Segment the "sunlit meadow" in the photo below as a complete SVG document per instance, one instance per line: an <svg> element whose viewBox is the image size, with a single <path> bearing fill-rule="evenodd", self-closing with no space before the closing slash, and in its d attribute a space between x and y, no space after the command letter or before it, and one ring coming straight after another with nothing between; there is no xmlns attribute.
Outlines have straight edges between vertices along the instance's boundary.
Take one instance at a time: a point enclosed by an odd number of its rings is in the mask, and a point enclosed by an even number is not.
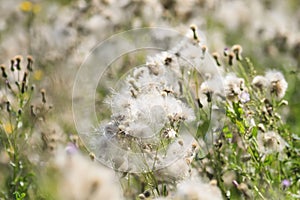
<svg viewBox="0 0 300 200"><path fill-rule="evenodd" d="M10 1L0 0L0 181L0 200L23 199L101 200L144 199L170 200L253 199L300 199L300 110L298 85L300 81L299 71L300 63L300 2L296 0L193 0L189 1L167 0L140 1L128 0L34 0L30 1L16 0ZM118 53L127 48L131 50L123 54ZM147 43L150 37L152 47ZM103 44L112 41L109 46Z"/></svg>

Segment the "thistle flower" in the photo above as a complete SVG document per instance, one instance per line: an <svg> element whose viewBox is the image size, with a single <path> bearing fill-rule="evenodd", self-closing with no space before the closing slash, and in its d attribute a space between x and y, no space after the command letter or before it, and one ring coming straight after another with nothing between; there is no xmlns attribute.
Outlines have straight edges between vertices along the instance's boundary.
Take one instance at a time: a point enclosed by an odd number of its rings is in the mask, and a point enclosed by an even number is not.
<svg viewBox="0 0 300 200"><path fill-rule="evenodd" d="M282 184L283 189L285 189L291 185L291 184L290 180L286 179L284 179L281 184Z"/></svg>
<svg viewBox="0 0 300 200"><path fill-rule="evenodd" d="M263 133L264 132L259 132L257 136L258 147L260 152L264 154L278 153L282 152L286 145L286 143L276 132L272 131L270 131Z"/></svg>
<svg viewBox="0 0 300 200"><path fill-rule="evenodd" d="M234 74L229 74L225 76L224 84L225 94L228 100L232 101L236 101L239 100L241 94L244 89L244 79L236 77L236 75Z"/></svg>
<svg viewBox="0 0 300 200"><path fill-rule="evenodd" d="M244 91L242 91L239 95L238 97L241 103L243 103L243 104L248 102L249 100L250 102L250 96L248 92Z"/></svg>
<svg viewBox="0 0 300 200"><path fill-rule="evenodd" d="M2 76L3 78L7 78L7 76L6 69L4 65L1 65Z"/></svg>
<svg viewBox="0 0 300 200"><path fill-rule="evenodd" d="M236 57L236 59L240 61L241 59L242 61L242 59L241 55L243 50L242 49L241 45L236 44L236 46L235 44L232 48L232 50Z"/></svg>
<svg viewBox="0 0 300 200"><path fill-rule="evenodd" d="M157 147L161 148L161 144L156 141L168 140L168 146L163 147L164 151L169 152L174 155L172 148L176 144L181 150L187 142L180 142L183 146L176 142L175 137L179 140L187 133L181 129L182 124L193 123L196 118L194 111L186 99L185 93L190 92L193 96L199 88L191 87L196 83L190 81L191 72L199 70L210 77L209 85L218 92L220 89L220 80L216 78L218 71L213 61L206 52L206 47L200 41L196 27L192 26L193 39L187 39L182 41L175 48L148 58L145 65L134 69L123 80L118 91L113 91L112 94L106 101L111 107L112 114L109 122L100 128L101 133L99 137L91 141L92 146L97 146L97 150L93 150L98 158L101 150L102 152L104 147L106 152L110 152L107 143L113 141L113 143L122 148L128 150L147 152L147 155L150 160L155 157L163 159L163 155L157 155ZM213 94L213 90L203 88L202 92L208 102L212 102ZM150 142L154 142L155 148L151 148ZM130 164L136 164L128 160L126 162ZM190 91L182 90L187 87ZM112 149L113 154L117 153ZM213 84L213 82L218 82L218 84ZM193 66L198 68L194 70ZM185 60L190 62L189 64Z"/></svg>
<svg viewBox="0 0 300 200"><path fill-rule="evenodd" d="M190 26L191 31L192 29L193 35L193 39L198 42L200 41L198 35L197 30L197 26L193 24L193 25Z"/></svg>
<svg viewBox="0 0 300 200"><path fill-rule="evenodd" d="M252 81L252 85L259 89L261 91L263 91L268 85L269 84L267 79L263 76L257 75L259 76L255 76Z"/></svg>
<svg viewBox="0 0 300 200"><path fill-rule="evenodd" d="M206 97L205 101L202 97L201 100L202 103L206 101L208 103L212 102L212 96L214 92L214 91L211 87L210 82L206 81L202 83L200 87L200 94L202 94Z"/></svg>
<svg viewBox="0 0 300 200"><path fill-rule="evenodd" d="M213 76L215 77L209 78L206 81L202 82L199 89L200 101L203 106L203 107L207 107L208 103L213 102L214 104L221 100L224 95L223 92L224 94L223 87L224 88L221 78L217 77Z"/></svg>
<svg viewBox="0 0 300 200"><path fill-rule="evenodd" d="M221 66L220 60L220 56L218 52L214 52L213 54L212 52L212 55L215 61L218 66Z"/></svg>
<svg viewBox="0 0 300 200"><path fill-rule="evenodd" d="M160 180L164 182L172 182L180 180L183 180L190 177L190 163L189 163L184 159L179 159L170 165L165 168L162 169L155 172L156 177Z"/></svg>
<svg viewBox="0 0 300 200"><path fill-rule="evenodd" d="M19 56L15 56L15 58L14 58L16 62L16 64L15 65L17 70L20 71L21 69L21 62L23 58L22 56L18 55Z"/></svg>
<svg viewBox="0 0 300 200"><path fill-rule="evenodd" d="M171 138L171 139L176 137L177 133L174 129L170 128L167 128L163 133L164 137L167 138Z"/></svg>
<svg viewBox="0 0 300 200"><path fill-rule="evenodd" d="M230 52L228 56L228 63L230 66L233 65L233 61L235 54L232 52Z"/></svg>
<svg viewBox="0 0 300 200"><path fill-rule="evenodd" d="M269 90L271 94L275 94L275 96L279 99L283 98L287 89L288 85L288 84L285 79L281 72L273 70L274 71L268 71L265 76L267 80L268 80L270 84L269 86Z"/></svg>
<svg viewBox="0 0 300 200"><path fill-rule="evenodd" d="M65 149L65 151L69 154L74 154L78 152L78 150L75 144L71 143L69 143Z"/></svg>

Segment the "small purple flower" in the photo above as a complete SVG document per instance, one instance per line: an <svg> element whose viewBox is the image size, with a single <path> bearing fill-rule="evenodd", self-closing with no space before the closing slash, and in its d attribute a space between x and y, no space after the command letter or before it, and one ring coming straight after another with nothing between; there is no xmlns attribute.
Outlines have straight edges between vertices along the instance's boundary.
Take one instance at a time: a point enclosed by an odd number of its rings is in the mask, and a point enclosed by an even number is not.
<svg viewBox="0 0 300 200"><path fill-rule="evenodd" d="M291 183L288 179L284 179L282 182L282 186L284 189L290 186L291 184Z"/></svg>
<svg viewBox="0 0 300 200"><path fill-rule="evenodd" d="M66 152L71 155L77 153L78 150L75 144L71 143L69 143L65 149Z"/></svg>
<svg viewBox="0 0 300 200"><path fill-rule="evenodd" d="M228 56L229 52L229 48L227 47L225 47L223 51L224 56Z"/></svg>
<svg viewBox="0 0 300 200"><path fill-rule="evenodd" d="M243 104L248 102L249 100L250 102L250 96L248 92L243 91L243 92L240 93L239 98L241 102L242 104L243 102Z"/></svg>
<svg viewBox="0 0 300 200"><path fill-rule="evenodd" d="M232 181L232 182L235 187L238 187L239 185L239 183L235 180Z"/></svg>

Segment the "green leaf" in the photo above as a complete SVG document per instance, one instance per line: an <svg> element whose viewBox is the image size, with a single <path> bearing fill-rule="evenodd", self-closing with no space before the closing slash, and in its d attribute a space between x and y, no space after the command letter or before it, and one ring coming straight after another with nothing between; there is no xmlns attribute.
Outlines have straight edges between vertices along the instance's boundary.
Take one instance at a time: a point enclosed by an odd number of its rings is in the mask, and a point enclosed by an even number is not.
<svg viewBox="0 0 300 200"><path fill-rule="evenodd" d="M242 116L244 112L242 108L241 108L239 103L233 103L233 108L235 112L237 120L241 121L242 120Z"/></svg>
<svg viewBox="0 0 300 200"><path fill-rule="evenodd" d="M224 134L226 139L231 139L233 136L234 135L230 132L228 132Z"/></svg>
<svg viewBox="0 0 300 200"><path fill-rule="evenodd" d="M233 133L229 130L228 126L227 126L222 129L224 130L222 130L226 139L231 139L233 137Z"/></svg>
<svg viewBox="0 0 300 200"><path fill-rule="evenodd" d="M253 127L252 130L252 136L256 138L258 133L258 128L257 127Z"/></svg>
<svg viewBox="0 0 300 200"><path fill-rule="evenodd" d="M196 138L204 138L206 133L207 133L209 127L209 123L210 124L208 120L207 120L202 124L198 125L196 136Z"/></svg>
<svg viewBox="0 0 300 200"><path fill-rule="evenodd" d="M236 121L236 124L240 132L240 133L245 134L245 129L244 124L240 121Z"/></svg>
<svg viewBox="0 0 300 200"><path fill-rule="evenodd" d="M22 200L26 197L26 193L21 193L21 194L17 191L14 192L14 193L16 200Z"/></svg>
<svg viewBox="0 0 300 200"><path fill-rule="evenodd" d="M273 160L273 155L270 154L266 156L264 160L264 164L267 166L270 166Z"/></svg>

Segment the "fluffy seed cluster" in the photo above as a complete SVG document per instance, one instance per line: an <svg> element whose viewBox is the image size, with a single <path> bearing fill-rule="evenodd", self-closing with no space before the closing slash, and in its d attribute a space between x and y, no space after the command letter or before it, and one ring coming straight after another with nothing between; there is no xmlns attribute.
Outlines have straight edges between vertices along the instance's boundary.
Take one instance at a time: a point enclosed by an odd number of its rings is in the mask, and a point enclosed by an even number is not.
<svg viewBox="0 0 300 200"><path fill-rule="evenodd" d="M215 101L214 98L222 86L219 71L208 52L203 40L199 35L195 26L191 26L191 30L183 40L174 48L170 50L148 58L144 66L134 68L121 82L118 89L113 91L107 102L110 106L112 114L109 122L101 127L100 133L92 143L95 148L95 152L111 152L114 154L119 154L110 148L112 143L115 149L129 151L136 153L147 153L148 159L162 160L166 158L165 153L157 154L158 150L164 149L163 152L173 152L174 157L176 153L167 149L172 149L173 142L178 146L178 140L184 140L181 150L186 145L186 141L191 139L186 139L184 134L189 134L187 130L183 130L183 124L195 124L197 114L194 108L202 108L204 102L209 103ZM125 161L123 157L121 163L126 163L128 164L117 164L118 167L132 168L128 165L136 161ZM104 158L106 159L115 160L111 158ZM115 167L116 163L112 161ZM96 154L97 158L100 153Z"/></svg>
<svg viewBox="0 0 300 200"><path fill-rule="evenodd" d="M235 101L240 100L244 102L248 100L247 95L247 94L245 91L244 79L243 78L239 78L234 74L227 74L224 79L225 94L227 99L230 101Z"/></svg>
<svg viewBox="0 0 300 200"><path fill-rule="evenodd" d="M214 141L213 130L217 130L222 123L221 106L224 101L244 104L251 100L244 79L239 77L234 73L227 73L217 55L210 56L203 38L200 37L196 26L192 25L191 30L183 40L172 49L147 58L145 65L132 69L112 93L107 102L110 107L112 114L109 122L101 126L99 133L90 143L96 156L109 161L113 167L123 170L131 170L140 158L130 160L131 152L135 154L143 153L143 158L147 163L145 167L154 164L158 164L167 157L167 152L174 156L178 151L170 150L181 141L180 149L181 153L187 148L186 140L181 139L191 132L182 129L182 124L195 124L195 120L201 125L199 109L210 111L211 122L210 128L206 134L207 144ZM273 94L278 98L282 98L287 88L287 83L281 73L277 71L269 71L263 76L255 76L251 84L262 91L267 88L269 94ZM242 48L238 45L234 45L231 50L232 56L230 65L242 60ZM100 154L104 151L114 155L119 155L126 151L125 156L118 158ZM225 58L229 58L226 53Z"/></svg>
<svg viewBox="0 0 300 200"><path fill-rule="evenodd" d="M284 149L286 147L286 143L279 134L273 131L270 131L266 132L260 132L257 137L259 151L265 155L273 153L281 153Z"/></svg>
<svg viewBox="0 0 300 200"><path fill-rule="evenodd" d="M288 85L288 84L283 75L281 72L274 70L266 72L265 76L257 76L253 78L252 85L253 85L261 91L267 90L268 93L275 96L276 98L281 99L283 98L286 92Z"/></svg>

